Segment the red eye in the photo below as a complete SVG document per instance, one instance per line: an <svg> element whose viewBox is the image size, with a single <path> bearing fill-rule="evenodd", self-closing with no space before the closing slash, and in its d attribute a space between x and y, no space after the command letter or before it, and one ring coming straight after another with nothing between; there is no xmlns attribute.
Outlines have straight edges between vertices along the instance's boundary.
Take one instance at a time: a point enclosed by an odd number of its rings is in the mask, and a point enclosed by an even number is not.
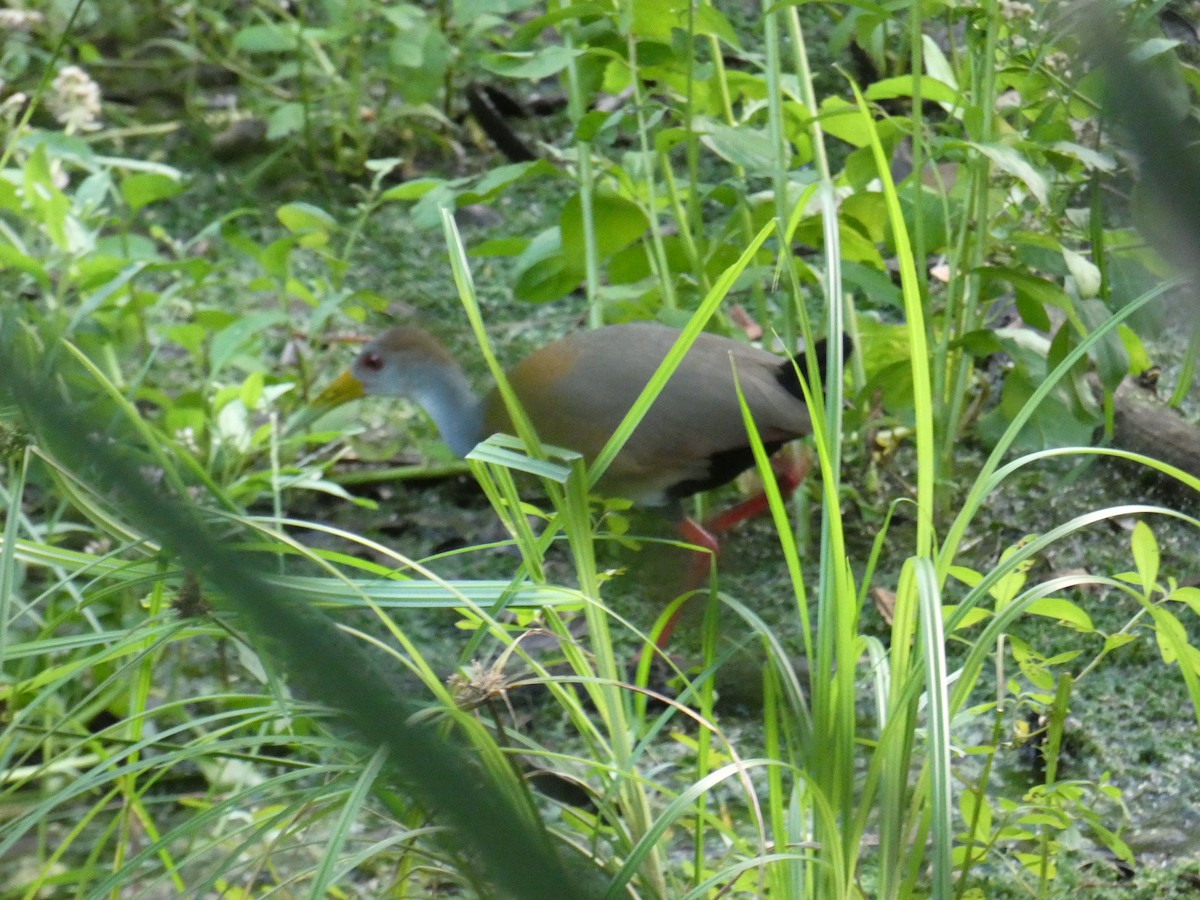
<svg viewBox="0 0 1200 900"><path fill-rule="evenodd" d="M371 371L379 371L384 367L384 362L381 356L373 352L367 352L362 355L360 359L360 364L365 368Z"/></svg>

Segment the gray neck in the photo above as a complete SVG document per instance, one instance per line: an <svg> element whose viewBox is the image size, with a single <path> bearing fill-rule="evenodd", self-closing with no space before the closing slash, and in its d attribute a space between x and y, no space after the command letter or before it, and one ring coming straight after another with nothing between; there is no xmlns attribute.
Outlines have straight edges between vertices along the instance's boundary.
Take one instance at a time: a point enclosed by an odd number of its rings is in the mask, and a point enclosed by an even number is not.
<svg viewBox="0 0 1200 900"><path fill-rule="evenodd" d="M465 457L484 436L483 406L461 369L448 367L438 371L438 377L431 378L414 390L413 397L425 410L435 423L443 440L454 455L460 458Z"/></svg>

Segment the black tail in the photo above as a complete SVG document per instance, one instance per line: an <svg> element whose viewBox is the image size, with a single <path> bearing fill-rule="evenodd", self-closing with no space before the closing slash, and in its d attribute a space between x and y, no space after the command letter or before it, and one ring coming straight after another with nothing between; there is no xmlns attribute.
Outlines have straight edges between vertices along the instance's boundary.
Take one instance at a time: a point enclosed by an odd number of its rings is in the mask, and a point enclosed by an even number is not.
<svg viewBox="0 0 1200 900"><path fill-rule="evenodd" d="M791 360L781 361L777 374L778 381L788 392L799 399L803 399L797 375L797 370L807 376L806 359L807 351L802 351L794 357L795 367ZM827 360L827 342L824 338L817 341L811 351L814 354L819 371L823 374L826 370ZM842 348L843 360L853 354L853 343L848 335L842 333Z"/></svg>

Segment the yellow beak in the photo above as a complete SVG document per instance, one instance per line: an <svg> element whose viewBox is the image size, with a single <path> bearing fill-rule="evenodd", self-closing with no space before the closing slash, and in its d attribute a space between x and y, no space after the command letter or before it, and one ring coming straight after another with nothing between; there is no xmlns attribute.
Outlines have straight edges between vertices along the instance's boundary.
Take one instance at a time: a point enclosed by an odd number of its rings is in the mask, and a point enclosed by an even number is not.
<svg viewBox="0 0 1200 900"><path fill-rule="evenodd" d="M323 411L334 408L364 396L362 383L347 370L342 374L311 401L310 405Z"/></svg>

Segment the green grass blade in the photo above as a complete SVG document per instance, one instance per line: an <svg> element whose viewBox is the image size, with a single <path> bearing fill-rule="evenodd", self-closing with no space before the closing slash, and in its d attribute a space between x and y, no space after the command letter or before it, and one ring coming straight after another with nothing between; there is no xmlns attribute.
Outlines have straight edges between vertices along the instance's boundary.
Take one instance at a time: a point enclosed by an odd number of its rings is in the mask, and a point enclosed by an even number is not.
<svg viewBox="0 0 1200 900"><path fill-rule="evenodd" d="M1148 304L1184 282L1177 278L1158 285L1127 304L1100 325L1071 350L1037 387L1027 401L1013 418L982 467L961 507L960 511L949 527L937 558L939 577L943 580L957 552L967 528L981 508L985 497L995 485L992 475L1025 424L1058 383L1080 362L1091 349L1120 324Z"/></svg>
<svg viewBox="0 0 1200 900"><path fill-rule="evenodd" d="M931 772L931 788L927 804L931 816L932 848L931 858L932 872L931 896L940 900L950 900L953 866L951 855L953 840L950 711L947 692L947 677L941 596L934 566L930 559L915 559L914 568L920 607L922 649L926 667L925 675L928 725L928 755L926 763Z"/></svg>
<svg viewBox="0 0 1200 900"><path fill-rule="evenodd" d="M704 328L739 276L754 258L775 227L773 220L763 226L735 262L723 271L690 319L671 349L589 468L589 486L594 487L628 440L699 334Z"/></svg>

